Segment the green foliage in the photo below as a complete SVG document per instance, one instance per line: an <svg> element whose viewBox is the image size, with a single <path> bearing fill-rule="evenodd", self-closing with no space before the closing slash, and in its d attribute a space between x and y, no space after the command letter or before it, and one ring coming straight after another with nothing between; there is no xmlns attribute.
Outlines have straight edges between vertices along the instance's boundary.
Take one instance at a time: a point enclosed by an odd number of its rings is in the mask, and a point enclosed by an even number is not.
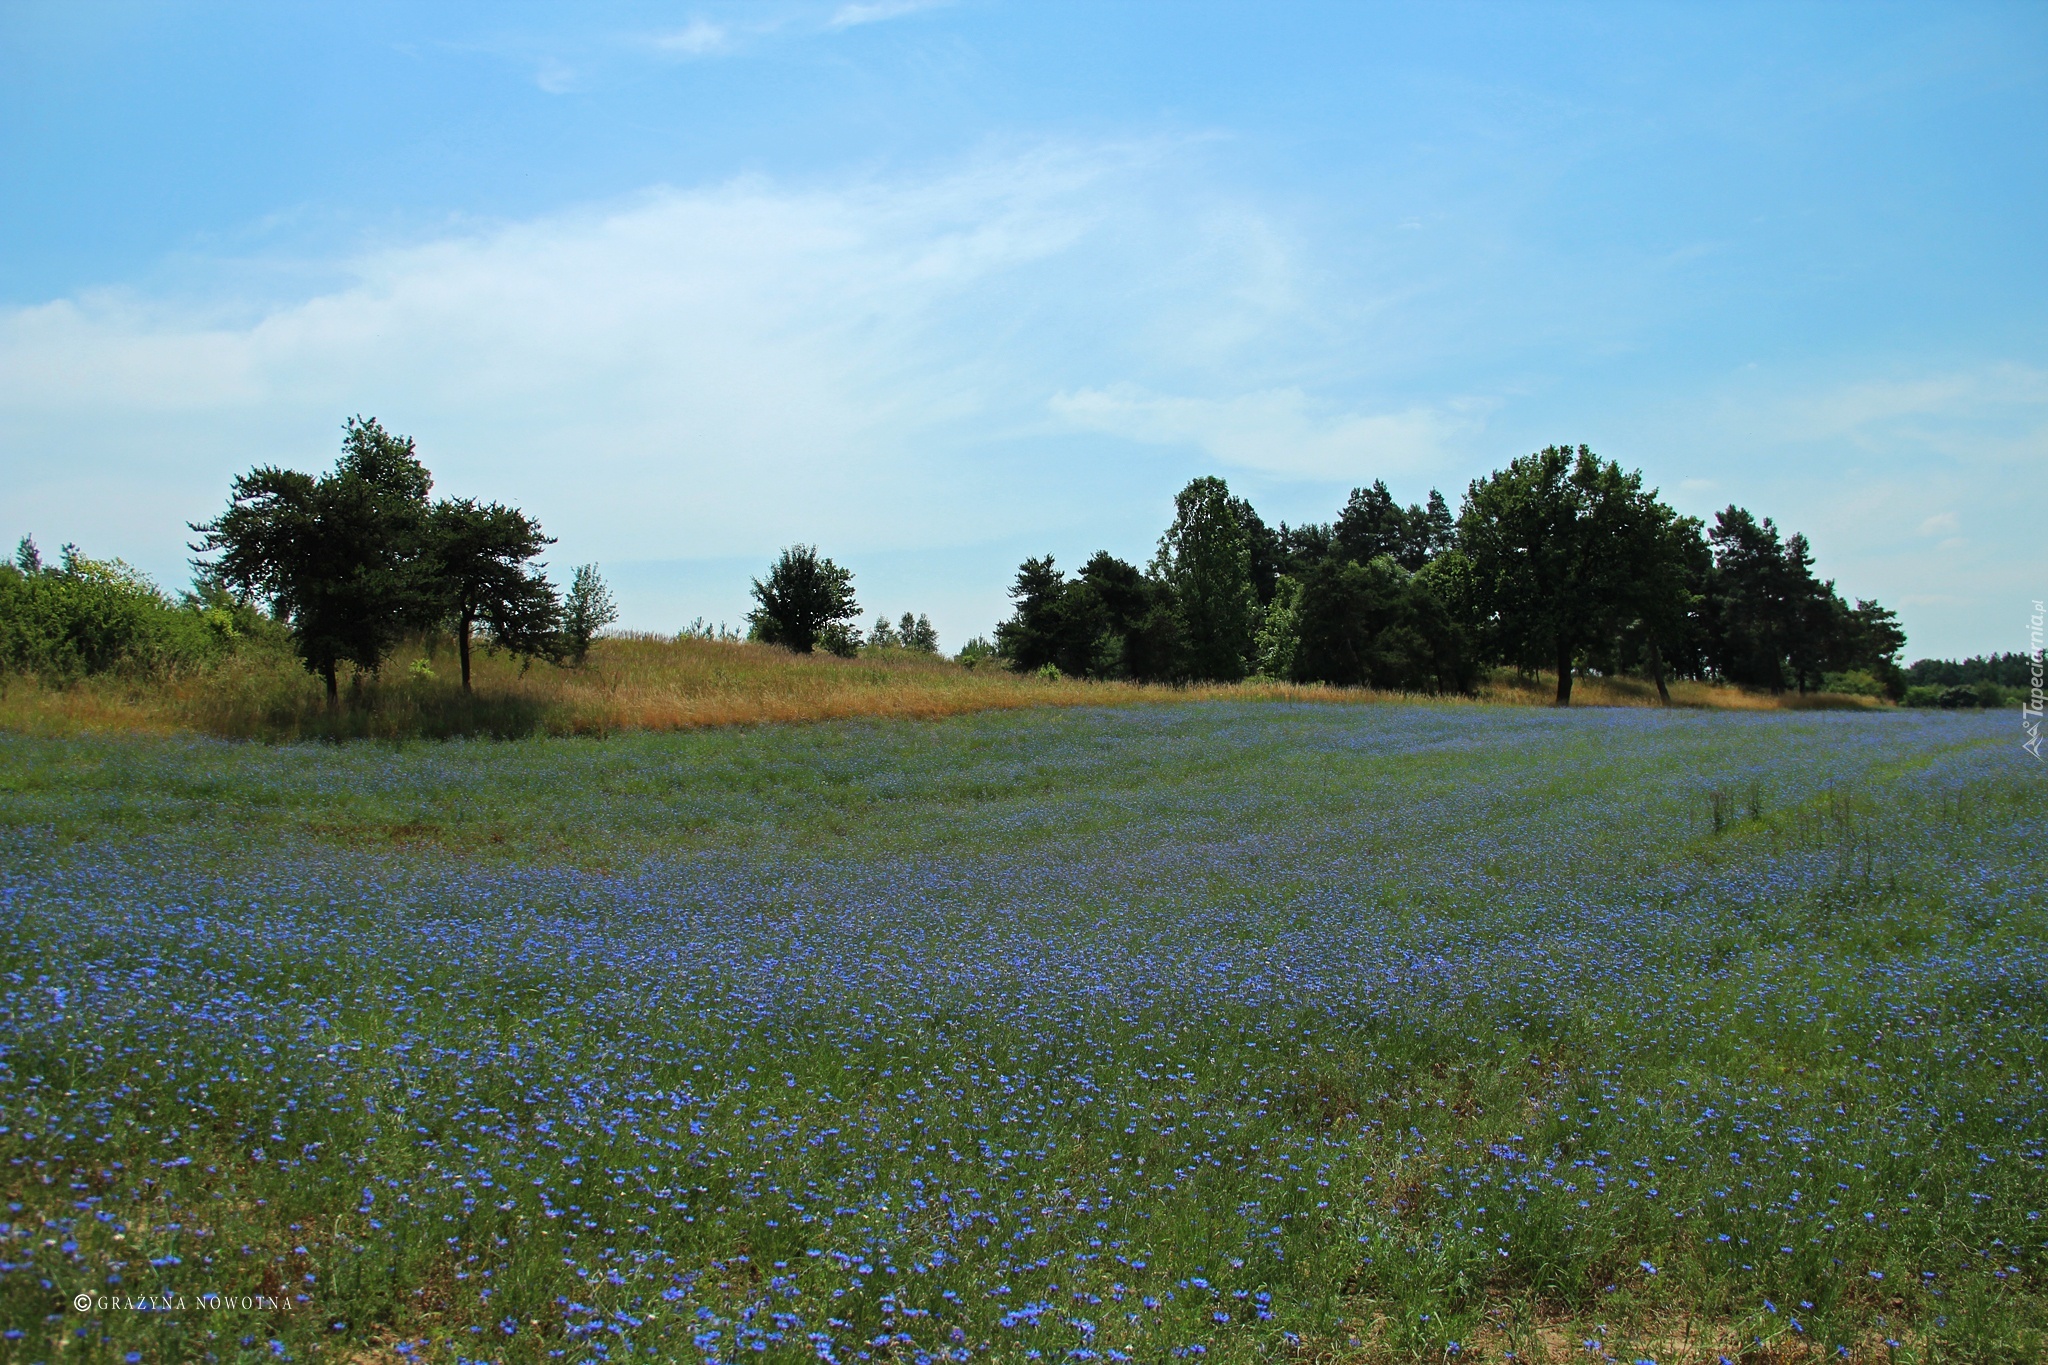
<svg viewBox="0 0 2048 1365"><path fill-rule="evenodd" d="M1675 514L1642 488L1641 473L1627 473L1582 445L1575 449L1555 445L1512 462L1505 470L1473 482L1459 520L1459 546L1471 562L1475 603L1504 660L1526 670L1555 667L1558 704L1569 704L1573 674L1587 648L1628 620L1669 620L1683 580L1667 564L1681 553L1682 536L1674 531Z"/></svg>
<svg viewBox="0 0 2048 1365"><path fill-rule="evenodd" d="M934 655L939 653L939 640L938 633L927 615L920 613L914 617L906 611L899 620L898 635L903 647L914 652Z"/></svg>
<svg viewBox="0 0 2048 1365"><path fill-rule="evenodd" d="M1069 677L1174 682L1186 676L1181 615L1170 587L1103 550L1091 558L1076 579L1069 581L1050 556L1028 560L1021 566L1011 593L1016 606L1011 618L997 627L996 645L1015 670L1034 674L1049 665Z"/></svg>
<svg viewBox="0 0 2048 1365"><path fill-rule="evenodd" d="M118 559L93 560L66 545L58 567L46 566L32 539L25 537L17 549L15 565L0 564L0 673L30 674L57 684L88 675L118 672L153 674L210 663L232 650L237 639L258 626L246 606L219 595L175 604L140 572Z"/></svg>
<svg viewBox="0 0 2048 1365"><path fill-rule="evenodd" d="M2033 685L2036 663L2034 656L2017 651L1995 655L1973 657L1961 660L1919 659L1904 670L1905 681L1915 685L1939 687L1989 683L2021 691L2030 690Z"/></svg>
<svg viewBox="0 0 2048 1365"><path fill-rule="evenodd" d="M1386 554L1365 564L1329 558L1313 568L1301 588L1295 611L1296 646L1292 673L1296 680L1414 692L1464 691L1472 682L1459 630L1435 592L1434 579L1409 572Z"/></svg>
<svg viewBox="0 0 2048 1365"><path fill-rule="evenodd" d="M218 556L203 569L227 587L265 599L291 627L294 643L305 665L323 679L331 705L338 697L338 670L345 664L373 674L391 648L406 634L434 621L447 604L424 553L432 478L416 456L412 440L387 433L375 419L352 418L346 423L342 455L332 473L318 477L266 465L234 479L229 507L218 518L192 527L201 537L193 549Z"/></svg>
<svg viewBox="0 0 2048 1365"><path fill-rule="evenodd" d="M837 657L844 658L856 658L864 644L859 628L844 622L834 621L827 623L820 628L815 641L817 647Z"/></svg>
<svg viewBox="0 0 2048 1365"><path fill-rule="evenodd" d="M1866 669L1827 673L1821 681L1821 690L1834 693L1875 697L1883 697L1888 695L1885 684Z"/></svg>
<svg viewBox="0 0 2048 1365"><path fill-rule="evenodd" d="M1258 602L1252 579L1251 544L1225 482L1217 477L1195 478L1175 498L1175 518L1161 539L1153 564L1152 574L1171 590L1179 614L1182 652L1188 677L1204 681L1234 681L1244 677L1253 651Z"/></svg>
<svg viewBox="0 0 2048 1365"><path fill-rule="evenodd" d="M996 645L984 637L978 636L969 639L956 654L955 661L971 671L986 663L1000 660L1002 656Z"/></svg>
<svg viewBox="0 0 2048 1365"><path fill-rule="evenodd" d="M748 633L735 630L722 621L714 624L704 617L698 616L678 634L678 641L692 639L725 642L739 642L748 638Z"/></svg>
<svg viewBox="0 0 2048 1365"><path fill-rule="evenodd" d="M1262 611L1255 644L1256 674L1261 677L1289 681L1298 679L1296 664L1300 639L1300 607L1302 588L1300 580L1289 573L1277 576L1272 595Z"/></svg>
<svg viewBox="0 0 2048 1365"><path fill-rule="evenodd" d="M617 620L619 612L610 592L595 563L575 567L571 583L562 605L563 654L580 667L587 657L590 646L597 633Z"/></svg>
<svg viewBox="0 0 2048 1365"><path fill-rule="evenodd" d="M440 502L430 509L425 528L426 571L439 599L439 614L453 623L456 633L463 691L471 691L471 646L473 629L484 626L491 644L523 658L554 657L561 649L561 606L550 583L528 563L550 543L537 522L520 511L497 503L483 504L468 498Z"/></svg>
<svg viewBox="0 0 2048 1365"><path fill-rule="evenodd" d="M1453 546L1457 525L1441 492L1431 489L1427 504L1400 508L1383 481L1376 481L1369 487L1354 488L1332 529L1330 548L1338 558L1363 565L1385 555L1410 572L1421 569L1429 560Z"/></svg>
<svg viewBox="0 0 2048 1365"><path fill-rule="evenodd" d="M864 648L884 650L902 649L917 653L938 654L938 638L936 630L926 615L905 612L893 626L885 615L878 615L873 626L867 633Z"/></svg>
<svg viewBox="0 0 2048 1365"><path fill-rule="evenodd" d="M860 632L848 624L858 617L860 609L853 594L851 573L820 555L814 546L798 544L783 551L765 580L754 580L751 588L758 606L749 616L753 639L782 646L799 653L812 653L821 643L832 653L857 652Z"/></svg>

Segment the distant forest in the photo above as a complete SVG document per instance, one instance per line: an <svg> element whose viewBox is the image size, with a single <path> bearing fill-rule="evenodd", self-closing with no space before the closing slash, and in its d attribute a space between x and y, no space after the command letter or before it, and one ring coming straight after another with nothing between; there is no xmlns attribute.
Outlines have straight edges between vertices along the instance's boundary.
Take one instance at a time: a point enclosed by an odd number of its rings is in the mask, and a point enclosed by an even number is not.
<svg viewBox="0 0 2048 1365"><path fill-rule="evenodd" d="M1250 675L1428 693L1466 693L1492 668L1554 675L1557 702L1568 705L1575 674L1640 676L1664 689L1672 677L1725 681L1778 691L1843 690L1904 699L1912 679L1897 661L1906 640L1893 612L1869 599L1845 600L1832 581L1816 578L1808 540L1734 505L1716 514L1711 526L1676 513L1632 473L1582 447L1549 446L1471 483L1456 514L1440 492L1403 508L1381 482L1355 489L1332 522L1272 526L1219 478L1194 479L1176 498L1174 518L1145 569L1100 551L1069 577L1049 556L1024 561L1012 590L1015 613L996 630L994 648L1014 666L1087 677L1227 681Z"/></svg>
<svg viewBox="0 0 2048 1365"><path fill-rule="evenodd" d="M1991 706L2032 683L2030 655L1898 663L1906 639L1892 611L1815 576L1809 541L1733 504L1706 522L1677 514L1633 473L1583 447L1549 446L1471 483L1455 513L1441 492L1402 507L1381 481L1354 490L1329 523L1271 524L1218 477L1195 478L1175 497L1173 519L1143 567L1101 550L1069 574L1050 555L1026 560L1015 574L1010 618L955 653L961 664L1086 679L1205 684L1253 677L1433 694L1469 693L1499 669L1554 678L1557 703L1569 705L1575 676L1638 677L1656 685L1687 678L1782 691L1852 692L1920 705ZM563 590L536 563L551 539L519 509L467 499L430 500L432 481L411 440L351 418L335 469L319 477L263 465L234 480L226 510L195 530L194 588L176 601L119 560L91 560L69 545L54 565L25 537L12 565L0 565L0 671L55 682L98 672L152 673L208 664L256 637L292 648L337 704L341 670L374 675L404 640L438 630L455 641L466 691L472 645L575 667L618 612L595 564L579 566ZM939 652L937 631L921 613L861 630L852 574L808 545L795 545L755 582L746 638L803 653Z"/></svg>

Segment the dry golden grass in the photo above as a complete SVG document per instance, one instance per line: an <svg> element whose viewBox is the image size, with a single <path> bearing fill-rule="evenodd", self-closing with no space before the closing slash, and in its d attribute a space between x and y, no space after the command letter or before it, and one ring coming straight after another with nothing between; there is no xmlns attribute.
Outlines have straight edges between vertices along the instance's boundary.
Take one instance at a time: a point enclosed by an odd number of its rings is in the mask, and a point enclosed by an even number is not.
<svg viewBox="0 0 2048 1365"><path fill-rule="evenodd" d="M823 654L802 656L761 644L649 636L600 639L582 668L526 667L504 656L477 655L472 696L460 692L451 650L426 645L400 653L379 677L358 679L346 688L340 713L328 714L318 683L290 658L258 653L204 672L156 680L101 678L55 689L17 678L0 687L0 729L37 733L197 731L244 738L439 737L453 735L591 734L856 718L929 719L980 711L1058 705L1120 705L1220 699L1352 704L1418 699L1398 693L1264 681L1179 687L1040 678L988 664L974 670L938 657L891 650L846 660ZM1720 709L1784 709L1876 706L1870 699L1821 694L1802 697L1680 681L1671 685L1673 706ZM1443 698L1444 704L1549 705L1555 684L1546 676L1524 679L1504 674L1484 684L1477 698ZM1632 679L1584 679L1574 685L1575 706L1657 706L1653 685Z"/></svg>
<svg viewBox="0 0 2048 1365"><path fill-rule="evenodd" d="M1672 708L1738 710L1811 710L1880 709L1889 704L1876 698L1842 693L1772 693L1763 690L1677 679L1667 684ZM1630 707L1656 707L1662 705L1651 681L1634 678L1577 678L1573 685L1573 706ZM1479 699L1492 704L1554 705L1555 673L1546 672L1524 679L1504 671L1480 687Z"/></svg>

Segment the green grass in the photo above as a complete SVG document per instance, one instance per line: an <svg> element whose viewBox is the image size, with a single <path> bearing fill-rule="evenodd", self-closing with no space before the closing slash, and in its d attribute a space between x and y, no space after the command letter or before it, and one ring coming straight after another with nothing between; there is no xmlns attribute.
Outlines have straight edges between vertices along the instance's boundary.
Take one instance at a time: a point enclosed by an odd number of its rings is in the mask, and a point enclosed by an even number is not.
<svg viewBox="0 0 2048 1365"><path fill-rule="evenodd" d="M2044 1351L2044 989L2041 774L1995 717L1266 703L1014 711L923 723L871 722L494 743L268 746L174 736L1 737L1 1149L11 1206L0 1246L0 1357L10 1360L471 1359L1069 1359L1446 1359L1750 1359L2027 1360ZM65 1306L79 1294L185 1294L182 1310ZM194 1307L206 1292L269 1297L276 1307Z"/></svg>

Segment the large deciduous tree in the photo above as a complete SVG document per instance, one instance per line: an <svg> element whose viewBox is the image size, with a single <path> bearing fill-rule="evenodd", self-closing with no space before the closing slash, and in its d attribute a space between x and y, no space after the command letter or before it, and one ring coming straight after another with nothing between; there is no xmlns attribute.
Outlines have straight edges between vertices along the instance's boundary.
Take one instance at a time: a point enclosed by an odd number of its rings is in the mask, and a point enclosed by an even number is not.
<svg viewBox="0 0 2048 1365"><path fill-rule="evenodd" d="M1547 447L1471 484L1459 522L1460 547L1471 565L1477 605L1505 657L1521 668L1556 667L1556 704L1569 706L1574 672L1583 650L1612 628L1620 616L1656 610L1647 598L1666 578L1642 574L1642 555L1659 552L1673 515L1642 484L1640 472L1627 473L1582 445Z"/></svg>
<svg viewBox="0 0 2048 1365"><path fill-rule="evenodd" d="M318 477L273 466L261 466L233 481L229 506L218 518L191 526L201 536L192 549L220 557L201 567L221 584L263 597L289 625L295 646L306 667L324 680L329 708L338 704L338 668L345 663L373 673L404 633L430 622L439 605L434 577L423 553L431 477L417 457L412 440L387 433L375 419L352 418L346 424L341 458L332 472Z"/></svg>
<svg viewBox="0 0 2048 1365"><path fill-rule="evenodd" d="M811 653L828 631L858 618L860 611L852 590L852 574L827 558L822 558L814 546L796 545L784 550L765 580L753 580L752 591L758 606L749 616L754 636L765 643L781 645L798 653Z"/></svg>
<svg viewBox="0 0 2048 1365"><path fill-rule="evenodd" d="M432 508L427 523L427 552L440 608L456 633L463 691L471 691L471 638L478 624L485 628L493 645L527 657L554 656L560 648L561 609L554 588L531 562L553 539L544 535L538 522L516 509L466 498L442 501Z"/></svg>
<svg viewBox="0 0 2048 1365"><path fill-rule="evenodd" d="M1175 519L1160 541L1152 573L1172 590L1180 614L1185 662L1190 676L1201 680L1235 681L1245 676L1253 652L1259 602L1253 583L1250 541L1225 482L1212 476L1192 480L1175 498Z"/></svg>

